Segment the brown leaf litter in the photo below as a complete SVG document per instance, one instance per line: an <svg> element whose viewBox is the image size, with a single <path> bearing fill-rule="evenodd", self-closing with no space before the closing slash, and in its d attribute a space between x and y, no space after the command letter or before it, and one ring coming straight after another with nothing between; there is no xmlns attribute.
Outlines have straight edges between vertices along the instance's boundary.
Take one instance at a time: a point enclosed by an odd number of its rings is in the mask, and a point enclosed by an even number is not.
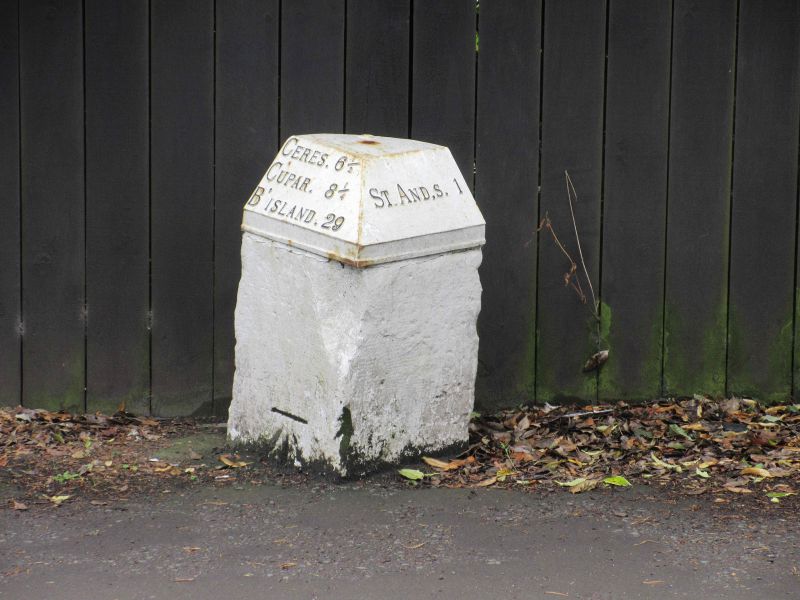
<svg viewBox="0 0 800 600"><path fill-rule="evenodd" d="M713 494L713 503L727 503L726 497L758 499L776 504L797 502L800 489L800 403L766 407L750 399L737 398L718 400L697 396L678 400L661 400L634 406L623 403L586 406L533 406L475 418L470 424L470 443L467 451L454 458L424 458L425 471L413 471L420 476L412 485L452 487L499 487L531 490L558 489L576 493L610 485L624 490L628 483L666 485L690 495ZM100 500L123 500L136 493L151 493L173 484L191 485L202 481L222 486L245 482L258 483L265 477L291 484L306 476L273 472L257 461L245 460L218 447L211 457L192 452L176 463L158 458L159 451L177 438L191 436L209 425L199 420L140 417L127 413L77 415L18 407L0 410L0 484L12 485L22 492L5 507L19 512L34 506L56 507L82 497Z"/></svg>
<svg viewBox="0 0 800 600"><path fill-rule="evenodd" d="M136 493L148 493L173 483L189 483L209 479L227 466L210 457L207 463L198 462L201 456L192 451L184 463L173 463L158 458L158 451L177 438L195 433L210 425L199 420L163 419L136 416L122 411L110 416L99 414L76 415L68 413L18 407L13 409L0 408L0 484L11 485L19 490L23 497L10 500L6 508L25 510L31 505L58 506L78 496L99 497L123 500ZM233 455L225 455L225 459L239 468L245 465ZM222 483L236 481L236 477L226 477Z"/></svg>
<svg viewBox="0 0 800 600"><path fill-rule="evenodd" d="M776 504L800 490L800 404L765 406L745 397L716 400L697 395L691 398L663 400L632 406L625 403L584 406L539 406L503 411L495 415L475 418L470 425L470 446L454 462L441 458L424 460L433 470L420 481L421 485L454 487L559 488L576 493L609 484L623 488L627 483L671 485L688 494L754 493Z"/></svg>

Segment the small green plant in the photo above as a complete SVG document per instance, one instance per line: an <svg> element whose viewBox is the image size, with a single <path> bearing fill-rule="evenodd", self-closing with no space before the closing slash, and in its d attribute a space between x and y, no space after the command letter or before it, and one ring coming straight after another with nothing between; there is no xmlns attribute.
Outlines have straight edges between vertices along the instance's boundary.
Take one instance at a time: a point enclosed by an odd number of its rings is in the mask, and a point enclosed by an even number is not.
<svg viewBox="0 0 800 600"><path fill-rule="evenodd" d="M53 480L62 484L68 481L75 479L80 478L80 474L67 471L63 472L65 473L54 475Z"/></svg>
<svg viewBox="0 0 800 600"><path fill-rule="evenodd" d="M507 460L512 460L510 454L510 446L507 444L503 442L499 442L499 444Z"/></svg>

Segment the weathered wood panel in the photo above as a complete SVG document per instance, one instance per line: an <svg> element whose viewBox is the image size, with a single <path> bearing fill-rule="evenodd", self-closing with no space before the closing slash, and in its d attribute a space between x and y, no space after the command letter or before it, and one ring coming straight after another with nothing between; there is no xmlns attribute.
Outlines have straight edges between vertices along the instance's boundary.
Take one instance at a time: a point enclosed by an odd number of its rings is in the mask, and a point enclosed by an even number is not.
<svg viewBox="0 0 800 600"><path fill-rule="evenodd" d="M280 130L281 142L291 135L307 133L336 133L344 130L344 90L345 0L310 0L303 2L283 3L281 9L281 72L280 97L281 101Z"/></svg>
<svg viewBox="0 0 800 600"><path fill-rule="evenodd" d="M395 137L408 137L409 119L410 17L411 13L410 0L384 0L380 2L369 0L347 0L346 20L345 131L356 134L365 133Z"/></svg>
<svg viewBox="0 0 800 600"><path fill-rule="evenodd" d="M795 289L800 261L796 255L800 110L800 5L790 0L609 2L496 0L451 2L343 0L228 0L0 1L0 253L7 268L0 270L0 400L32 406L111 411L124 400L127 409L146 413L151 381L156 414L225 413L231 392L242 204L282 140L293 132L344 131L426 139L450 146L488 221L484 253L478 403L485 408L531 401L645 399L664 394L746 394L772 401L800 395L800 303ZM579 370L595 346L589 308L562 286L567 264L546 233L534 234L540 216L549 215L561 240L578 259L563 177L568 169L577 188L576 216L586 263L602 301L601 344L612 352L598 379Z"/></svg>
<svg viewBox="0 0 800 600"><path fill-rule="evenodd" d="M20 188L19 101L18 0L0 0L0 256L4 262L0 272L0 405L12 406L20 403L20 366L21 352L19 330L21 316L20 289Z"/></svg>
<svg viewBox="0 0 800 600"><path fill-rule="evenodd" d="M412 108L410 138L448 146L468 184L473 184L474 167L476 44L476 8L474 0L454 0L449 2L414 1L413 16L412 78L411 82Z"/></svg>
<svg viewBox="0 0 800 600"><path fill-rule="evenodd" d="M521 1L481 2L479 21L480 47L479 51L476 138L476 198L486 221L486 244L480 271L483 288L483 304L478 324L480 344L477 390L477 405L487 407L532 401L535 393L536 229L538 215L539 137L541 37L541 2Z"/></svg>
<svg viewBox="0 0 800 600"><path fill-rule="evenodd" d="M231 390L234 367L234 311L240 271L240 229L243 205L262 175L278 148L278 50L279 0L238 0L216 4L216 82L215 157L216 170L214 192L215 211L214 230L214 414L224 415L231 398Z"/></svg>
<svg viewBox="0 0 800 600"><path fill-rule="evenodd" d="M153 0L151 7L151 151L152 369L152 409L156 415L181 415L207 413L212 410L213 333L213 211L214 207L213 158L213 43L214 17L212 0Z"/></svg>
<svg viewBox="0 0 800 600"><path fill-rule="evenodd" d="M150 339L148 328L149 294L149 111L148 101L149 17L147 0L130 0L112 3L101 0L85 0L86 128L86 289L88 312L87 337L87 410L113 413L120 404L136 414L149 413Z"/></svg>
<svg viewBox="0 0 800 600"><path fill-rule="evenodd" d="M78 0L31 0L21 3L21 57L22 263L24 332L23 351L23 403L28 406L79 411L85 409L84 310L84 159L82 1Z"/></svg>
<svg viewBox="0 0 800 600"><path fill-rule="evenodd" d="M579 196L573 207L586 266L596 292L599 281L600 247L600 205L602 170L606 3L589 0L571 0L548 4L545 8L545 26L543 72L541 216L548 215L555 231L579 267L572 281L579 281L586 300L584 305L575 290L565 286L564 275L570 268L570 263L556 245L549 232L543 229L539 236L537 346L537 400L553 402L566 399L594 401L597 393L595 372L582 373L587 358L598 350L598 326L589 285L581 266L568 199L564 171L568 171Z"/></svg>
<svg viewBox="0 0 800 600"><path fill-rule="evenodd" d="M761 2L746 0L740 2L737 67L733 170L733 191L731 233L730 308L728 331L728 393L750 395L766 400L784 400L791 392L791 366L793 329L798 142L800 98L800 4L791 0Z"/></svg>
<svg viewBox="0 0 800 600"><path fill-rule="evenodd" d="M610 349L610 358L599 375L599 396L605 400L646 400L661 395L663 306L664 242L666 206L671 26L671 2L665 0L643 3L632 0L615 0L610 4L609 17L606 111L605 174L603 201L603 251L601 278L601 334Z"/></svg>
<svg viewBox="0 0 800 600"><path fill-rule="evenodd" d="M665 277L664 394L683 396L704 393L720 396L725 393L725 380L730 202L730 165L732 145L734 76L736 35L736 5L726 0L676 0L674 10L674 33L673 37L666 273Z"/></svg>

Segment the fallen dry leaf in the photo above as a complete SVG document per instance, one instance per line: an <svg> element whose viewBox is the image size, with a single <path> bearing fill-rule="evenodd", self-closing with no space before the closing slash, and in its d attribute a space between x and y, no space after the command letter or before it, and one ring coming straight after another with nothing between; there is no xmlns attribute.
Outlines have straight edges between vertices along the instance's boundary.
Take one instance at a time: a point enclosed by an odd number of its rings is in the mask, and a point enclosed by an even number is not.
<svg viewBox="0 0 800 600"><path fill-rule="evenodd" d="M749 468L742 469L740 473L743 475L748 475L767 478L772 477L771 473L767 469L755 467L747 467Z"/></svg>
<svg viewBox="0 0 800 600"><path fill-rule="evenodd" d="M583 368L583 372L589 372L597 369L607 362L609 357L609 350L603 350L596 353L589 358L585 364Z"/></svg>
<svg viewBox="0 0 800 600"><path fill-rule="evenodd" d="M427 543L425 542L421 542L416 544L410 545L405 545L404 547L408 549L417 549L422 547Z"/></svg>
<svg viewBox="0 0 800 600"><path fill-rule="evenodd" d="M422 457L423 462L433 467L444 471L448 471L460 468L467 464L473 463L476 459L471 456L465 459L462 459L446 461L430 457Z"/></svg>
<svg viewBox="0 0 800 600"><path fill-rule="evenodd" d="M748 494L752 493L752 490L745 488L737 486L724 486L725 490L730 492L744 494Z"/></svg>
<svg viewBox="0 0 800 600"><path fill-rule="evenodd" d="M249 463L239 460L237 456L227 455L219 455L219 461L229 467L234 468L239 468L247 466Z"/></svg>
<svg viewBox="0 0 800 600"><path fill-rule="evenodd" d="M600 482L599 480L586 479L582 482L576 485L567 488L569 492L575 494L591 490L598 486Z"/></svg>
<svg viewBox="0 0 800 600"><path fill-rule="evenodd" d="M527 462L535 460L534 456L528 452L522 451L516 451L511 453L511 457L514 461L519 462Z"/></svg>
<svg viewBox="0 0 800 600"><path fill-rule="evenodd" d="M450 466L449 461L444 461L431 457L423 456L422 459L428 465L438 469L445 470L449 470Z"/></svg>

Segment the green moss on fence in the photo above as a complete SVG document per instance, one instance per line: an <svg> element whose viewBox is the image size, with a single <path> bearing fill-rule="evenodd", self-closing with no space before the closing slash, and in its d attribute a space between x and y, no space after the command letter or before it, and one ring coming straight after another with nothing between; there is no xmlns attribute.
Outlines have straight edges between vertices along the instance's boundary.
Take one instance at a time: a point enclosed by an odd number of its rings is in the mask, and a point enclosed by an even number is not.
<svg viewBox="0 0 800 600"><path fill-rule="evenodd" d="M141 336L140 342L135 355L136 377L129 387L121 387L122 383L115 384L117 388L112 388L107 396L98 396L91 386L91 380L88 384L87 397L87 412L99 411L106 414L113 414L120 406L124 406L126 411L139 415L145 415L150 413L149 385L150 355L149 339L145 336Z"/></svg>
<svg viewBox="0 0 800 600"><path fill-rule="evenodd" d="M536 383L536 356L537 334L535 330L535 319L531 317L529 328L531 332L526 337L525 344L519 364L514 383L511 390L513 398L513 403L518 403L533 402L535 397Z"/></svg>
<svg viewBox="0 0 800 600"><path fill-rule="evenodd" d="M747 330L734 307L731 307L728 332L728 394L749 397L771 404L787 401L791 395L791 364L793 349L794 332L793 328L794 322L791 317L784 320L782 325L768 346L757 356L752 356L748 353Z"/></svg>
<svg viewBox="0 0 800 600"><path fill-rule="evenodd" d="M41 408L53 411L64 411L76 413L83 413L85 409L85 392L84 385L85 379L83 354L70 361L64 372L64 377L67 381L63 391L55 394L43 392L30 394L25 400L25 405L34 408ZM46 381L36 385L34 389L50 388L55 390L58 386L51 382Z"/></svg>
<svg viewBox="0 0 800 600"><path fill-rule="evenodd" d="M594 402L597 394L597 375L595 371L584 373L582 369L586 360L597 351L598 323L594 316L590 314L585 321L585 333L583 337L578 337L572 341L583 348L583 359L574 358L575 363L569 367L574 370L574 376L566 386L562 383L558 382L555 374L556 362L564 359L558 355L545 355L537 351L536 378L536 396L537 402L548 402L552 403L572 401Z"/></svg>
<svg viewBox="0 0 800 600"><path fill-rule="evenodd" d="M601 343L606 342L609 353L608 362L602 367L599 377L599 400L604 401L613 401L617 400L638 401L651 399L660 395L661 382L662 332L662 316L659 310L648 333L641 338L642 359L637 361L638 369L634 366L623 364L622 361L632 359L615 353L614 343L616 336L632 335L631 332L621 331L617 333L613 327L618 327L618 322L613 320L611 308L605 303L601 303L600 319Z"/></svg>
<svg viewBox="0 0 800 600"><path fill-rule="evenodd" d="M715 310L714 321L704 329L700 346L689 347L680 345L675 346L671 343L680 344L687 338L687 327L676 308L666 306L664 356L664 395L688 396L697 393L720 397L725 394L725 371L727 316L727 302L724 297Z"/></svg>

